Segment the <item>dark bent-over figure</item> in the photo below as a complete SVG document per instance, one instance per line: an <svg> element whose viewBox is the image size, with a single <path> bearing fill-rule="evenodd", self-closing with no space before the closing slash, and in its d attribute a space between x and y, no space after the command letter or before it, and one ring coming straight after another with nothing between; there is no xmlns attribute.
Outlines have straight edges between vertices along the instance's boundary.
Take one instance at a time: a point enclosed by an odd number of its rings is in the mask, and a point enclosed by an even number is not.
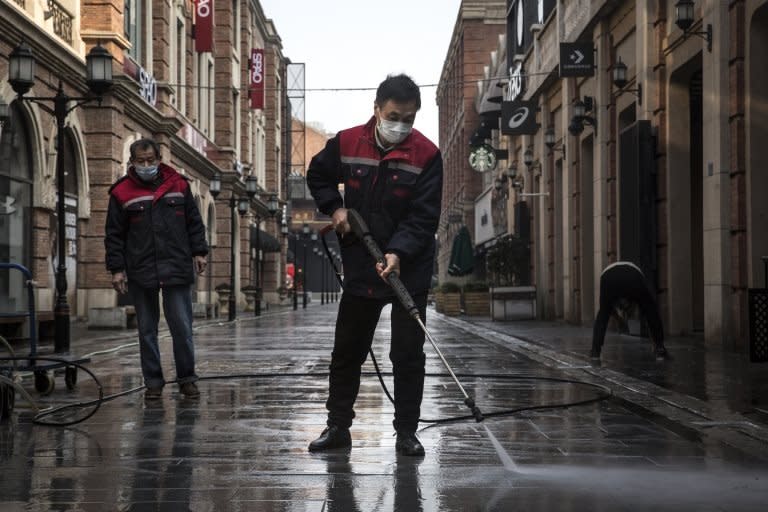
<svg viewBox="0 0 768 512"><path fill-rule="evenodd" d="M627 301L637 304L642 314L648 322L654 344L657 359L663 359L667 357L663 336L663 327L657 304L642 271L631 262L620 261L607 266L600 277L600 308L594 324L591 358L599 359L608 322L613 311L622 301Z"/></svg>

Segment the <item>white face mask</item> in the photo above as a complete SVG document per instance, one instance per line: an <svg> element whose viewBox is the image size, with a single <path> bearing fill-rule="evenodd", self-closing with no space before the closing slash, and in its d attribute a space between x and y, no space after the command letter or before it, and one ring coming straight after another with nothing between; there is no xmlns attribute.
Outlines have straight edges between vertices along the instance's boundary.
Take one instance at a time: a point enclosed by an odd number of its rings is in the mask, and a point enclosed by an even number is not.
<svg viewBox="0 0 768 512"><path fill-rule="evenodd" d="M157 174L158 170L157 164L152 166L142 167L138 166L134 166L134 169L139 178L145 181L152 181Z"/></svg>
<svg viewBox="0 0 768 512"><path fill-rule="evenodd" d="M378 126L379 135L387 142L393 144L397 144L403 141L411 132L413 127L412 123L397 122L384 119L380 119Z"/></svg>

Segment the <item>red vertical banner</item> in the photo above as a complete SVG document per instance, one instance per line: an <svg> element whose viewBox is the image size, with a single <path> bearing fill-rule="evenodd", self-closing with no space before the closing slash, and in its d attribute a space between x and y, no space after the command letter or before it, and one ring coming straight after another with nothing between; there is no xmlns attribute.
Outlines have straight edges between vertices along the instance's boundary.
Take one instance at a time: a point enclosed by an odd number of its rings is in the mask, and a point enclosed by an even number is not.
<svg viewBox="0 0 768 512"><path fill-rule="evenodd" d="M264 49L252 49L249 62L249 83L251 106L252 109L264 109Z"/></svg>
<svg viewBox="0 0 768 512"><path fill-rule="evenodd" d="M214 0L195 0L195 12L194 29L195 51L199 53L205 52L209 52L213 51Z"/></svg>

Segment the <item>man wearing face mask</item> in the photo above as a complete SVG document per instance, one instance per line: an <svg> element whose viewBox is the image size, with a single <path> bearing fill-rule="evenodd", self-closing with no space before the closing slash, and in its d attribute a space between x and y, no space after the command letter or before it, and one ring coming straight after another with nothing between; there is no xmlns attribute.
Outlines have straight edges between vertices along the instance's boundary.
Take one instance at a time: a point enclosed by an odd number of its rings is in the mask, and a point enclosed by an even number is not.
<svg viewBox="0 0 768 512"><path fill-rule="evenodd" d="M130 146L130 166L126 175L120 178L111 188L105 230L106 268L111 272L113 288L120 294L130 292L135 306L139 337L141 366L146 389L145 399L160 399L165 382L161 365L158 341L159 295L162 290L163 309L172 337L177 379L181 393L186 397L195 398L199 396L195 371L190 286L194 280L194 272L201 273L205 270L208 248L205 238L205 227L186 178L169 166L162 163L159 146L152 139L140 139Z"/></svg>
<svg viewBox="0 0 768 512"><path fill-rule="evenodd" d="M333 225L340 237L344 269L344 291L340 302L330 367L327 428L308 446L311 452L351 446L350 426L355 415L353 407L359 390L361 366L365 362L383 306L392 303L390 354L394 376L396 451L402 455L422 456L424 449L415 434L418 424L424 384L425 355L423 351L424 332L395 298L385 278L392 272L398 274L418 306L421 318L425 319L426 300L432 277L436 232L441 209L442 183L442 158L437 147L412 126L421 104L418 86L406 75L388 76L377 89L373 116L366 124L339 132L311 161L306 180L319 210L332 218ZM385 255L386 265L377 264L350 230L346 212L351 208L359 212ZM344 185L344 196L339 193L339 183Z"/></svg>

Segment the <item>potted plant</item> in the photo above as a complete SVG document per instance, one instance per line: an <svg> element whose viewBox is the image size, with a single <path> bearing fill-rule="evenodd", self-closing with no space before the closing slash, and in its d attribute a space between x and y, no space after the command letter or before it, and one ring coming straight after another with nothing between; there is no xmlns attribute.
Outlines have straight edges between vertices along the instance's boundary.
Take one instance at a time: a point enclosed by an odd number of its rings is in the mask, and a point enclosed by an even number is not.
<svg viewBox="0 0 768 512"><path fill-rule="evenodd" d="M437 311L449 316L458 316L461 312L461 289L458 284L451 282L446 282L440 286L439 291L436 295L436 309Z"/></svg>
<svg viewBox="0 0 768 512"><path fill-rule="evenodd" d="M486 282L467 282L463 288L464 313L469 316L486 316L490 314L490 303L489 288Z"/></svg>

